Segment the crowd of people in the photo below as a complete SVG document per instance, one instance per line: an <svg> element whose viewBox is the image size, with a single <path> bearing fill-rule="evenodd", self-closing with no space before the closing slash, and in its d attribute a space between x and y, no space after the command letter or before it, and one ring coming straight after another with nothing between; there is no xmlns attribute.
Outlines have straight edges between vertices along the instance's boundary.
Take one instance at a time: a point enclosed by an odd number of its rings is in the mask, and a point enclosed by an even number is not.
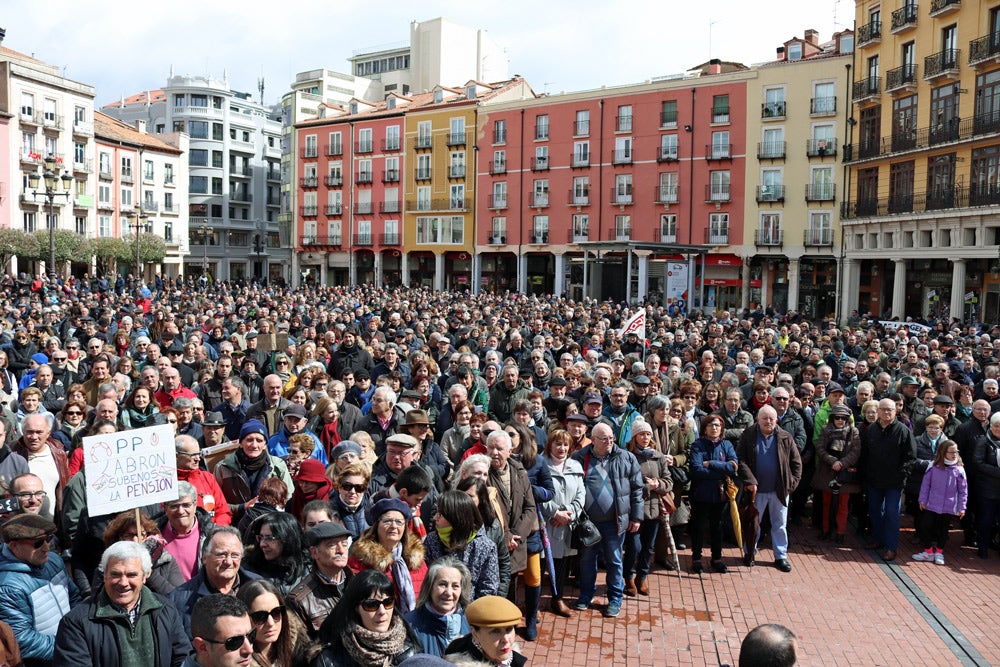
<svg viewBox="0 0 1000 667"><path fill-rule="evenodd" d="M776 569L792 571L787 524L809 521L831 548L842 548L850 517L887 562L897 558L902 513L912 513L920 548L912 559L941 565L953 520L983 559L995 548L1000 500L1000 364L994 354L1000 330L918 326L853 317L847 326L761 310L678 314L650 305L378 287L293 289L220 283L212 286L159 280L152 286L72 282L7 283L0 302L0 486L6 499L0 551L0 620L11 627L9 647L28 665L381 665L442 658L457 664L523 665L514 637L535 641L543 609L564 618L594 609L613 619L629 597L650 595L650 571L685 565L697 575L756 564L761 535L768 533ZM111 515L89 516L84 437L166 424L174 427L178 498ZM722 545L742 536L742 560L727 564ZM646 327L622 337L619 331L641 311ZM598 569L605 569L604 602L598 602Z"/></svg>

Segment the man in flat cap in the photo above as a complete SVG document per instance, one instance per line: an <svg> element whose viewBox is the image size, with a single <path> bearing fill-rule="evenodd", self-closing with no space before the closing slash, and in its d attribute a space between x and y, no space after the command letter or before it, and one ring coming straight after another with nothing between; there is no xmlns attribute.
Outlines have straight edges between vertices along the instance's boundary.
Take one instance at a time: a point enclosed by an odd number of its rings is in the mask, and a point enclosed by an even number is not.
<svg viewBox="0 0 1000 667"><path fill-rule="evenodd" d="M347 565L352 538L352 533L339 523L323 522L304 533L314 567L309 574L291 590L286 599L289 609L297 613L306 626L310 637L317 637L321 625L342 597L343 592L353 573Z"/></svg>

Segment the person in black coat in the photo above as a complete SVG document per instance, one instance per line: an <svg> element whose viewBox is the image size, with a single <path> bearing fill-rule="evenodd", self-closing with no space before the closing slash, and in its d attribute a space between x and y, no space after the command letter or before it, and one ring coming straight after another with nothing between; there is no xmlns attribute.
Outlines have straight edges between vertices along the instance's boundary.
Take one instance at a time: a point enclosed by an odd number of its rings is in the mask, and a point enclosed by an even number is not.
<svg viewBox="0 0 1000 667"><path fill-rule="evenodd" d="M873 538L870 548L885 548L883 557L887 562L896 559L898 545L901 508L901 499L907 472L916 455L916 444L912 432L896 419L896 402L888 398L880 400L878 408L878 420L862 432L862 480L868 495L868 506Z"/></svg>

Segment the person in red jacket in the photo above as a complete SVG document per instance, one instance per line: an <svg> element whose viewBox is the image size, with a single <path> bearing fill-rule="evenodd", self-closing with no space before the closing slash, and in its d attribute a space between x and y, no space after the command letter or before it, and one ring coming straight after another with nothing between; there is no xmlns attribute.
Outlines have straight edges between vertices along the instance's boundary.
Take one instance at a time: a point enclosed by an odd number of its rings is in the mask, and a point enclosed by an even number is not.
<svg viewBox="0 0 1000 667"><path fill-rule="evenodd" d="M179 435L175 439L178 481L184 481L190 483L197 491L197 505L212 515L215 525L232 525L232 514L222 490L213 474L200 469L201 451L196 439L188 435Z"/></svg>
<svg viewBox="0 0 1000 667"><path fill-rule="evenodd" d="M193 399L197 398L196 394L190 389L182 385L180 375L177 369L170 367L166 367L160 374L160 379L162 383L161 389L157 391L154 397L161 411L171 406L176 399L182 397Z"/></svg>

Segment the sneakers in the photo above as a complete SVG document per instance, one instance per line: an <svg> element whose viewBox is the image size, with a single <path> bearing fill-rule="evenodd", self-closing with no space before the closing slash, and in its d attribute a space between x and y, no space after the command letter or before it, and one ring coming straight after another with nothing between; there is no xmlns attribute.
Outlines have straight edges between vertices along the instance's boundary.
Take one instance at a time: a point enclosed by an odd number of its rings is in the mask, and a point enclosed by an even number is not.
<svg viewBox="0 0 1000 667"><path fill-rule="evenodd" d="M945 566L945 559L942 552L936 552L933 558L933 562L937 565Z"/></svg>
<svg viewBox="0 0 1000 667"><path fill-rule="evenodd" d="M577 601L572 608L578 611L584 611L590 608L590 602L585 601L581 600L577 600Z"/></svg>
<svg viewBox="0 0 1000 667"><path fill-rule="evenodd" d="M923 551L912 555L912 560L920 562L935 562L935 555L932 551L928 550L929 551ZM943 555L941 555L942 561L943 565Z"/></svg>
<svg viewBox="0 0 1000 667"><path fill-rule="evenodd" d="M604 612L604 616L608 618L614 618L619 616L621 608L621 601L615 601L613 602L609 602Z"/></svg>

